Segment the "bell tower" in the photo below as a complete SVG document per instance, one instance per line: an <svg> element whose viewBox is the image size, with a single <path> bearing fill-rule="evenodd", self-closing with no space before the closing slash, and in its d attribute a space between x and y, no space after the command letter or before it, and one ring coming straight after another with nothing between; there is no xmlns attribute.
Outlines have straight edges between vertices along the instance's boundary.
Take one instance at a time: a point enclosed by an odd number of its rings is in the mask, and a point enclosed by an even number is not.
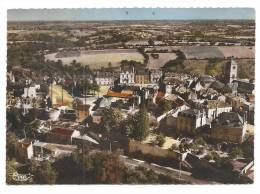
<svg viewBox="0 0 260 194"><path fill-rule="evenodd" d="M237 64L233 58L231 58L231 59L227 66L227 72L226 76L227 75L226 79L228 83L232 83L234 79L235 81L237 78Z"/></svg>

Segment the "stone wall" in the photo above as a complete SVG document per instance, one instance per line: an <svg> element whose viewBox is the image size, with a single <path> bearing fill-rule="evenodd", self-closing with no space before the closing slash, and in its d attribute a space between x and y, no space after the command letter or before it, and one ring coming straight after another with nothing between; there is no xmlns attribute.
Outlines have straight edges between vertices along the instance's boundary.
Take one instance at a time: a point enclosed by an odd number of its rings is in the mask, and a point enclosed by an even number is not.
<svg viewBox="0 0 260 194"><path fill-rule="evenodd" d="M128 151L129 153L140 152L145 155L150 155L154 156L159 157L171 158L177 160L185 160L187 153L182 153L175 151L164 149L161 148L157 146L141 143L141 142L133 140L129 140L128 145Z"/></svg>

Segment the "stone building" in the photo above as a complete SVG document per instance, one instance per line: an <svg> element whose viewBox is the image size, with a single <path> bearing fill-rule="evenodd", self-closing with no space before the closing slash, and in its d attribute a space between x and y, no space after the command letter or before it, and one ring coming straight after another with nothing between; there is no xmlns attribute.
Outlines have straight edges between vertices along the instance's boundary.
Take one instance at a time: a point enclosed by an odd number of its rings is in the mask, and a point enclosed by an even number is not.
<svg viewBox="0 0 260 194"><path fill-rule="evenodd" d="M80 135L80 132L76 130L69 129L63 128L54 128L49 132L47 134L47 142L61 144L72 144L72 138Z"/></svg>
<svg viewBox="0 0 260 194"><path fill-rule="evenodd" d="M135 76L135 83L138 84L148 84L149 82L149 70L147 69L138 69L137 71L136 69Z"/></svg>
<svg viewBox="0 0 260 194"><path fill-rule="evenodd" d="M219 141L223 141L237 143L242 143L245 139L246 127L246 123L244 119L236 112L223 112L214 120L213 121L211 125L211 138Z"/></svg>
<svg viewBox="0 0 260 194"><path fill-rule="evenodd" d="M177 123L176 127L179 132L183 132L193 134L196 129L205 125L206 125L206 115L204 111L205 110L193 109L187 109L189 110L184 110L178 113L177 122Z"/></svg>
<svg viewBox="0 0 260 194"><path fill-rule="evenodd" d="M206 106L206 112L207 118L211 119L215 119L220 114L223 112L231 112L232 108L232 106L227 103L223 102L224 101L214 100L208 100Z"/></svg>
<svg viewBox="0 0 260 194"><path fill-rule="evenodd" d="M113 72L102 72L98 71L95 76L95 80L97 84L103 86L101 85L109 86L114 85L115 79L116 81L117 74Z"/></svg>

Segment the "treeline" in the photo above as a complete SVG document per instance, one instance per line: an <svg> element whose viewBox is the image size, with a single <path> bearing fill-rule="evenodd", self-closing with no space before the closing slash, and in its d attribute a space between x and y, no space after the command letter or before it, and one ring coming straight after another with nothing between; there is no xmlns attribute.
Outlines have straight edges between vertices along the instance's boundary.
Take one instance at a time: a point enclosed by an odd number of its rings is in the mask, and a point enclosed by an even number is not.
<svg viewBox="0 0 260 194"><path fill-rule="evenodd" d="M36 73L40 77L44 75L66 75L72 77L75 75L89 74L92 75L94 74L92 70L87 66L84 66L76 61L72 61L71 65L64 65L61 60L55 61L45 60L44 55L44 50L49 50L54 51L58 49L58 45L52 45L44 43L28 43L24 44L13 44L8 46L7 62L8 66L7 65L8 70L12 70L13 66L18 66L22 68L27 68Z"/></svg>
<svg viewBox="0 0 260 194"><path fill-rule="evenodd" d="M42 162L30 161L27 164L27 171L34 176L31 182L18 182L13 181L11 175L18 170L15 165L15 161L11 160L7 160L7 183L10 184L176 184L177 182L171 177L156 173L152 170L146 169L142 167L136 167L135 169L129 168L120 160L119 155L111 153L105 152L98 152L94 153L75 153L70 156L63 158L59 160L54 163L51 163L46 161Z"/></svg>
<svg viewBox="0 0 260 194"><path fill-rule="evenodd" d="M163 67L163 68L165 71L176 72L183 72L185 68L184 61L185 59L186 61L186 57L185 55L182 51L178 50L172 52L175 52L177 56L176 59L168 61Z"/></svg>
<svg viewBox="0 0 260 194"><path fill-rule="evenodd" d="M149 60L149 55L145 52L145 48L144 47L140 47L139 49L138 47L138 52L143 55L144 59L144 63L146 66Z"/></svg>

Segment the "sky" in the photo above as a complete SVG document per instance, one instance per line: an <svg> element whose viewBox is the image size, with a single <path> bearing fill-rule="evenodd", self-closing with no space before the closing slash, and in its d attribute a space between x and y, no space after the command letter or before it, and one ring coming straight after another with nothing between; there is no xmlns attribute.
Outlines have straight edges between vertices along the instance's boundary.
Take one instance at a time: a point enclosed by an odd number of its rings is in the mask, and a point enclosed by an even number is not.
<svg viewBox="0 0 260 194"><path fill-rule="evenodd" d="M12 9L8 10L8 21L71 21L87 21L110 20L198 20L231 19L255 19L255 10L252 8L107 8L97 9L89 8L84 9Z"/></svg>

